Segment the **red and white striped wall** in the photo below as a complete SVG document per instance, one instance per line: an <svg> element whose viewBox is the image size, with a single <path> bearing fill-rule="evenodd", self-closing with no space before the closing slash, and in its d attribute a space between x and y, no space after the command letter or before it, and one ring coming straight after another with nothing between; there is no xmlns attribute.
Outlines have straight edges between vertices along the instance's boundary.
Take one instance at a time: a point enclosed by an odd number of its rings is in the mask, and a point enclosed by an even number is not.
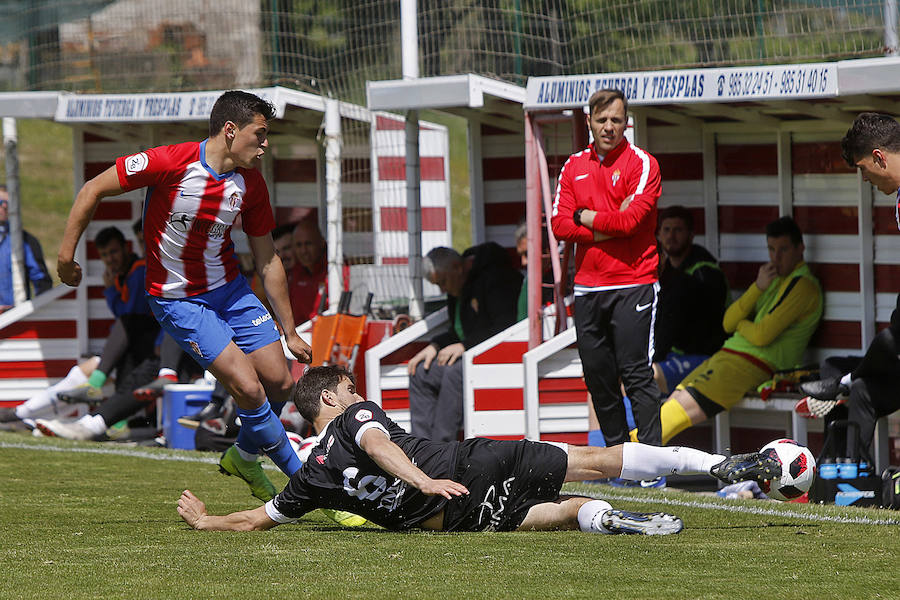
<svg viewBox="0 0 900 600"><path fill-rule="evenodd" d="M375 234L375 265L408 264L408 237L405 156L405 121L396 116L383 113L375 116L372 128L372 175L373 187L370 202L373 209L373 230ZM449 177L449 142L446 128L436 124L421 122L419 130L420 177L420 191L423 255L436 246L452 246Z"/></svg>

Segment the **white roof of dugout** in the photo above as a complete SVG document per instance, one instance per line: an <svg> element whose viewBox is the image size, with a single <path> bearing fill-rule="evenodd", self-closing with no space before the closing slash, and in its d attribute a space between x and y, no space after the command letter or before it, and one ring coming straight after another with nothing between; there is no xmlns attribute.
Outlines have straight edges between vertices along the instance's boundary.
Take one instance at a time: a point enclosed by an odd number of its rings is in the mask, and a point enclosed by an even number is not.
<svg viewBox="0 0 900 600"><path fill-rule="evenodd" d="M0 92L0 116L18 118L43 118L71 124L96 124L100 123L141 124L183 122L207 122L214 101L226 90L213 91L118 94L76 94L65 92ZM324 113L327 99L315 94L277 86L247 90L271 102L276 110L276 118L295 122L303 129L318 130L321 126L321 116L314 113ZM362 106L339 102L341 117L369 122L371 114Z"/></svg>
<svg viewBox="0 0 900 600"><path fill-rule="evenodd" d="M900 115L900 58L885 57L824 63L690 69L561 76L535 77L528 80L524 109L535 112L583 108L594 90L604 88L619 88L627 94L630 108L640 113L668 121L677 120L685 123L716 122L754 123L767 127L807 120L847 122L866 109Z"/></svg>
<svg viewBox="0 0 900 600"><path fill-rule="evenodd" d="M370 110L382 110L393 111L423 109L435 109L460 115L470 119L486 122L498 127L519 131L523 129L522 105L526 98L525 89L518 85L472 74L401 80L367 81L367 105Z"/></svg>

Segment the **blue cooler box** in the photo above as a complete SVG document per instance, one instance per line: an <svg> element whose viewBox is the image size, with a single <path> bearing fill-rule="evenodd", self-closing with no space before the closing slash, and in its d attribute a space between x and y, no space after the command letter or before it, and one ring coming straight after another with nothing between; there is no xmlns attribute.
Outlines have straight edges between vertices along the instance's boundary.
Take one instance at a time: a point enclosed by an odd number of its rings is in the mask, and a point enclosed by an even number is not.
<svg viewBox="0 0 900 600"><path fill-rule="evenodd" d="M177 423L177 419L183 416L194 414L204 407L211 399L214 386L203 384L171 384L165 386L163 398L163 430L167 447L172 448L195 450L195 430L183 426Z"/></svg>

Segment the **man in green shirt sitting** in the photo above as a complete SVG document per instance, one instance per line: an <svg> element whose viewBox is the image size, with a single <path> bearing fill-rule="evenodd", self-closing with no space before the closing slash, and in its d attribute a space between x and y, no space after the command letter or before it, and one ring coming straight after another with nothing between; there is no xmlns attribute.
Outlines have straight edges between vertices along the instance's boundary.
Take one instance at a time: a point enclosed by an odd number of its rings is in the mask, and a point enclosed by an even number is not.
<svg viewBox="0 0 900 600"><path fill-rule="evenodd" d="M800 229L792 218L785 216L767 225L766 234L769 262L760 267L755 283L726 310L722 325L729 336L721 349L687 375L663 404L661 414L663 444L685 429L708 419L740 402L745 393L772 377L773 371L793 368L800 362L804 351L821 318L823 310L823 296L820 285L803 260L804 246Z"/></svg>

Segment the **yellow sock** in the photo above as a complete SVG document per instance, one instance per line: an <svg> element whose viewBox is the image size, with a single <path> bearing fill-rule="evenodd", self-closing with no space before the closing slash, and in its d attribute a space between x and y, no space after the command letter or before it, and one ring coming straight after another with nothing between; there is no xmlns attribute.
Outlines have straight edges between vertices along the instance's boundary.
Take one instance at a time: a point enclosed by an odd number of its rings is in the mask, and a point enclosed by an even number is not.
<svg viewBox="0 0 900 600"><path fill-rule="evenodd" d="M662 427L662 444L666 445L674 436L690 427L692 423L687 413L680 403L674 399L669 399L661 406L660 416Z"/></svg>
<svg viewBox="0 0 900 600"><path fill-rule="evenodd" d="M685 410L678 401L673 399L665 402L661 407L660 416L662 428L662 444L666 445L671 438L692 425L689 417ZM630 441L634 442L638 442L637 433L637 429L632 429L629 433Z"/></svg>

